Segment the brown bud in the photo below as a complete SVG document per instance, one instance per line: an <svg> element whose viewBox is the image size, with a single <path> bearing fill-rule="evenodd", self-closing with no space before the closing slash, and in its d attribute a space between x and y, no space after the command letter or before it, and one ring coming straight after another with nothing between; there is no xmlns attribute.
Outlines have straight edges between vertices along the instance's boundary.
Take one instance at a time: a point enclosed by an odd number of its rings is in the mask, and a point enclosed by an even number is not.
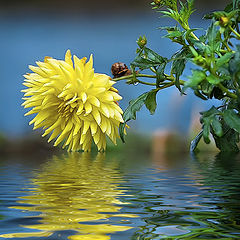
<svg viewBox="0 0 240 240"><path fill-rule="evenodd" d="M131 70L128 69L127 65L121 62L117 62L113 64L111 68L112 76L113 74L114 78L123 77L121 76L129 75L131 74Z"/></svg>

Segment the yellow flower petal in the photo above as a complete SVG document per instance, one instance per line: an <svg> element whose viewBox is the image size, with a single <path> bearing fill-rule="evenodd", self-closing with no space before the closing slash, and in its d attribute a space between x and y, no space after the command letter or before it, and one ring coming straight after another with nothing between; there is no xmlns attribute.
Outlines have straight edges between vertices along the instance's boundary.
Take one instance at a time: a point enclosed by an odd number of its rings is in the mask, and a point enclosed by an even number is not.
<svg viewBox="0 0 240 240"><path fill-rule="evenodd" d="M118 130L119 124L123 121L121 108L115 103L122 98L116 89L111 86L115 83L108 75L95 73L93 67L93 58L91 54L89 61L85 57L81 59L75 56L73 58L69 49L65 55L65 60L59 60L48 57L44 58L44 62L37 61L37 66L29 66L33 73L23 75L25 76L24 84L27 88L21 91L24 92L23 103L24 108L33 108L26 115L37 114L29 124L34 124L34 129L42 127L45 131L43 136L50 134L49 141L56 139L54 144L55 146L63 142L63 147L68 147L68 150L73 151L82 150L91 151L92 138L100 151L106 149L106 134L114 143L118 135Z"/></svg>

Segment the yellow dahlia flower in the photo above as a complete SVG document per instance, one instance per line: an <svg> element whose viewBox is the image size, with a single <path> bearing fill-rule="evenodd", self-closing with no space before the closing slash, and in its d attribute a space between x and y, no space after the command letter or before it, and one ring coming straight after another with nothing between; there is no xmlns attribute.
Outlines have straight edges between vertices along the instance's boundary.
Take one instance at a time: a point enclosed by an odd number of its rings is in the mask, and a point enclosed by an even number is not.
<svg viewBox="0 0 240 240"><path fill-rule="evenodd" d="M73 60L69 49L65 56L65 61L61 60L57 60L49 57L45 57L44 62L36 62L39 67L31 66L28 67L34 72L25 75L24 85L29 88L23 90L25 102L22 104L26 108L33 108L24 115L36 114L35 118L28 124L34 124L34 129L42 127L46 130L43 136L51 134L48 142L56 138L54 145L55 146L64 141L63 148L67 146L69 151L83 150L88 151L91 149L92 138L100 151L105 150L106 146L106 134L116 145L116 139L118 136L118 129L120 122L123 122L122 114L122 110L117 103L122 98L116 89L111 86L115 83L109 76L104 74L94 73L93 64L93 59L91 54L89 61L85 58L80 59L74 55Z"/></svg>

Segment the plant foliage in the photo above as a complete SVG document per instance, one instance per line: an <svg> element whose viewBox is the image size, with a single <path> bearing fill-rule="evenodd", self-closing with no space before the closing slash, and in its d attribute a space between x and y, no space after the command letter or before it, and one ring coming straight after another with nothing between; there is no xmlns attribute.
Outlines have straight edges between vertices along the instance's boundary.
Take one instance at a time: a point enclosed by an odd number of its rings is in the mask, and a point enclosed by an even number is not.
<svg viewBox="0 0 240 240"><path fill-rule="evenodd" d="M166 17L176 20L177 26L160 27L168 33L164 37L179 45L179 50L174 54L168 58L162 56L153 50L147 47L147 40L145 36L141 37L137 40L138 47L136 52L137 54L135 58L131 63L132 74L126 77L128 84L140 83L152 86L151 90L140 95L137 99L130 101L129 105L123 114L124 122L120 127L120 136L124 142L124 131L127 121L136 119L136 112L140 110L144 104L153 115L157 107L156 96L159 91L174 85L183 95L188 88L192 89L195 95L205 101L214 98L220 101L218 107L213 106L207 111L201 113L200 121L202 125L202 130L192 142L190 147L191 151L195 150L201 138L208 144L213 137L217 147L222 151L239 151L238 145L240 130L240 44L239 46L240 34L239 26L240 20L240 0L234 0L225 7L224 11L216 11L204 16L210 23L203 35L197 36L195 32L198 28L191 28L189 24L190 16L195 12L193 0L188 0L184 3L176 0L155 0L152 4L153 8ZM187 80L182 80L181 77L189 61L196 66ZM141 73L145 70L149 70L154 74L150 75ZM151 82L145 82L140 79L145 77L151 79ZM167 69L168 64L171 68L168 74ZM123 76L120 80L125 79Z"/></svg>

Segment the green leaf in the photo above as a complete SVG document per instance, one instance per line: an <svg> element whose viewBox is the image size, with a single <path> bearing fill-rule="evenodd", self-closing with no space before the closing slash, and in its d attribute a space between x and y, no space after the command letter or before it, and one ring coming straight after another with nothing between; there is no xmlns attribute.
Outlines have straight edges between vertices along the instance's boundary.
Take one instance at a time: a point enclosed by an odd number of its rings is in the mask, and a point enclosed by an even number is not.
<svg viewBox="0 0 240 240"><path fill-rule="evenodd" d="M212 13L207 13L209 14L205 14L203 17L203 19L208 19L206 20L214 18L214 14Z"/></svg>
<svg viewBox="0 0 240 240"><path fill-rule="evenodd" d="M213 130L213 132L219 137L220 137L224 134L223 133L222 125L219 119L215 116L212 120L212 125L211 123Z"/></svg>
<svg viewBox="0 0 240 240"><path fill-rule="evenodd" d="M167 32L169 33L163 37L165 37L171 39L179 37L183 36L182 35L182 33L180 31L176 30L174 31Z"/></svg>
<svg viewBox="0 0 240 240"><path fill-rule="evenodd" d="M125 111L123 115L123 118L125 122L126 122L133 119L134 121L136 118L136 112L139 111L144 104L147 97L149 93L150 92L146 92L144 93L134 100L131 100L129 103L129 105Z"/></svg>
<svg viewBox="0 0 240 240"><path fill-rule="evenodd" d="M238 74L236 73L240 72L240 45L236 45L236 51L233 56L233 57L229 62L229 72L233 75Z"/></svg>
<svg viewBox="0 0 240 240"><path fill-rule="evenodd" d="M233 54L234 53L228 52L227 53L216 60L216 67L218 68L223 65L228 63L231 58L232 58Z"/></svg>
<svg viewBox="0 0 240 240"><path fill-rule="evenodd" d="M199 113L201 114L203 118L211 117L213 115L219 114L220 112L216 107L212 106L209 110L202 112Z"/></svg>
<svg viewBox="0 0 240 240"><path fill-rule="evenodd" d="M192 74L189 78L187 82L185 82L184 87L184 91L185 89L190 87L191 88L197 87L199 83L201 83L205 78L206 80L206 74L202 71L197 69L195 70L196 69L192 70Z"/></svg>
<svg viewBox="0 0 240 240"><path fill-rule="evenodd" d="M176 87L180 90L178 91L181 91L180 83L179 81L180 77L182 74L185 68L186 63L186 59L176 59L178 60L174 60L173 63L172 67L173 73L174 73L176 78L175 83Z"/></svg>
<svg viewBox="0 0 240 240"><path fill-rule="evenodd" d="M204 80L204 81L201 82L201 89L204 94L208 96L210 96L214 87L215 86L209 83L209 82Z"/></svg>
<svg viewBox="0 0 240 240"><path fill-rule="evenodd" d="M131 66L136 67L137 67L143 70L146 69L156 66L160 65L159 64L158 62L154 62L148 59L144 58L140 56L137 56L133 61L132 63L131 61Z"/></svg>
<svg viewBox="0 0 240 240"><path fill-rule="evenodd" d="M145 47L144 49L146 56L147 54L148 59L152 61L153 62L159 63L160 64L166 61L166 58L164 58L152 50L150 49Z"/></svg>
<svg viewBox="0 0 240 240"><path fill-rule="evenodd" d="M222 136L223 132L221 123L218 115L222 113L219 110L213 106L212 108L207 111L199 113L202 115L202 116L200 120L203 125L202 127L203 131L203 137L206 144L210 143L210 140L209 135L211 131L212 128L213 132L213 135L220 136L218 137Z"/></svg>
<svg viewBox="0 0 240 240"><path fill-rule="evenodd" d="M124 131L126 124L129 120L135 120L136 118L136 112L140 110L145 103L145 101L149 93L150 92L146 92L141 95L136 99L129 102L129 106L127 108L124 112L123 115L124 123L120 123L119 132L121 138L123 142L125 142L124 135Z"/></svg>
<svg viewBox="0 0 240 240"><path fill-rule="evenodd" d="M196 40L192 35L193 32L200 29L196 28L193 28L195 29L191 29L185 30L183 35L185 40L189 42L194 43Z"/></svg>
<svg viewBox="0 0 240 240"><path fill-rule="evenodd" d="M145 100L145 104L147 108L150 112L152 114L154 114L157 106L156 99L156 95L158 91L159 90L155 89L149 92L148 93L148 94Z"/></svg>
<svg viewBox="0 0 240 240"><path fill-rule="evenodd" d="M233 0L233 9L238 9L240 2L240 0Z"/></svg>
<svg viewBox="0 0 240 240"><path fill-rule="evenodd" d="M229 3L224 9L225 12L229 12L233 10L233 3Z"/></svg>
<svg viewBox="0 0 240 240"><path fill-rule="evenodd" d="M177 0L165 0L161 1L163 0L157 1L159 0L152 2L151 5L158 7L156 8L167 7L169 9L177 10Z"/></svg>
<svg viewBox="0 0 240 240"><path fill-rule="evenodd" d="M210 51L213 53L220 49L221 41L221 35L219 31L219 30L216 25L215 26L213 22L209 28L208 27L207 36L208 44L210 48Z"/></svg>
<svg viewBox="0 0 240 240"><path fill-rule="evenodd" d="M168 9L168 11L160 11L161 15L162 13L164 17L169 17L177 21L178 22L180 18L180 13L179 15L178 11L175 11L171 9Z"/></svg>
<svg viewBox="0 0 240 240"><path fill-rule="evenodd" d="M119 128L119 134L121 139L124 144L125 142L125 137L124 130L125 132L126 123L120 123Z"/></svg>
<svg viewBox="0 0 240 240"><path fill-rule="evenodd" d="M239 134L235 131L226 126L224 126L224 130L225 134L221 137L214 136L214 138L217 148L220 149L221 152L239 152L239 149L237 144L239 141Z"/></svg>
<svg viewBox="0 0 240 240"><path fill-rule="evenodd" d="M209 144L210 142L209 134L210 132L210 125L207 121L207 123L203 125L203 138L205 143Z"/></svg>
<svg viewBox="0 0 240 240"><path fill-rule="evenodd" d="M207 81L211 84L219 84L221 82L221 78L218 76L216 76L212 74L210 74L210 75L206 77Z"/></svg>
<svg viewBox="0 0 240 240"><path fill-rule="evenodd" d="M191 141L190 148L190 152L194 152L195 151L197 146L201 139L203 135L203 130L201 130L197 136Z"/></svg>
<svg viewBox="0 0 240 240"><path fill-rule="evenodd" d="M174 42L178 43L182 45L186 44L185 43L185 39L184 41L183 36L184 31L183 33L177 26L173 27L161 27L160 29L166 30L169 33L166 35L162 37L168 38Z"/></svg>
<svg viewBox="0 0 240 240"><path fill-rule="evenodd" d="M229 127L235 130L239 133L240 133L240 116L232 109L226 109L223 113L223 117L225 122L226 122Z"/></svg>
<svg viewBox="0 0 240 240"><path fill-rule="evenodd" d="M236 21L238 17L239 11L239 9L235 9L237 10L234 10L230 12L225 16L233 21Z"/></svg>
<svg viewBox="0 0 240 240"><path fill-rule="evenodd" d="M164 73L165 68L167 63L165 62L160 65L159 66L156 71L156 87L159 87L159 84L163 81L164 81L165 78Z"/></svg>
<svg viewBox="0 0 240 240"><path fill-rule="evenodd" d="M176 86L179 90L181 93L181 89L179 79L183 72L185 68L187 59L187 56L190 54L188 49L186 48L182 48L180 51L173 55L172 60L173 58L172 68L171 70L172 74L175 74L175 79L176 77L175 84Z"/></svg>
<svg viewBox="0 0 240 240"><path fill-rule="evenodd" d="M161 56L152 50L148 48L144 47L143 50L144 50L144 54L141 52L134 60L131 64L133 67L137 67L143 70L143 69L147 69L151 67L156 67L162 64L163 63L167 62L167 59Z"/></svg>
<svg viewBox="0 0 240 240"><path fill-rule="evenodd" d="M194 0L187 0L187 3L184 4L181 2L180 1L181 9L179 13L182 21L184 23L188 22L189 19L191 15L195 10L194 9Z"/></svg>

